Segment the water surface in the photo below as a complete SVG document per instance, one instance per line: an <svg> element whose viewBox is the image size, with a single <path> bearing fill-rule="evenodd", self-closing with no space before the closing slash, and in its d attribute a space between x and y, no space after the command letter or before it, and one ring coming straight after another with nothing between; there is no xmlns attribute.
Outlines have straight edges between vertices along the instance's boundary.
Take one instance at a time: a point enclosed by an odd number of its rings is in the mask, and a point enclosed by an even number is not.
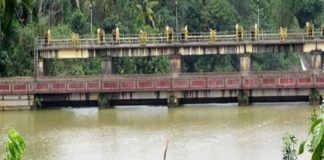
<svg viewBox="0 0 324 160"><path fill-rule="evenodd" d="M14 128L23 135L26 141L28 150L25 155L25 159L71 160L90 159L101 160L105 159L118 160L162 160L166 141L169 138L168 160L212 160L216 159L227 160L267 160L282 159L281 147L283 134L288 131L294 132L299 140L305 139L309 124L307 120L314 108L305 104L278 104L256 105L249 107L238 107L234 104L227 105L197 105L171 109L164 107L123 107L106 110L99 110L94 108L49 110L43 111L34 111L0 112L0 160L4 152L4 147L8 130ZM305 155L299 159L306 159Z"/></svg>

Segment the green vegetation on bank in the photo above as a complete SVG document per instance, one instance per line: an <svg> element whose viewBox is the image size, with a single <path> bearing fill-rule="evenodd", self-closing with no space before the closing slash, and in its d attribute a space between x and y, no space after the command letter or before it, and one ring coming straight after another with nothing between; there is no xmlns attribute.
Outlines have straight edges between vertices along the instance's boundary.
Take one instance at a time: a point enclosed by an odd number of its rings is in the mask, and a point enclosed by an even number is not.
<svg viewBox="0 0 324 160"><path fill-rule="evenodd" d="M254 71L275 71L294 70L301 70L301 62L299 57L297 53L278 53L276 54L253 54L252 57L252 67Z"/></svg>
<svg viewBox="0 0 324 160"><path fill-rule="evenodd" d="M324 157L324 118L323 103L322 101L321 112L320 114L317 114L315 110L310 119L311 121L311 127L310 125L308 136L305 141L302 141L299 147L299 154L303 154L305 149L305 144L312 156L311 160L322 160Z"/></svg>
<svg viewBox="0 0 324 160"><path fill-rule="evenodd" d="M323 111L324 103L324 99L320 108L319 114L315 109L314 111L311 115L309 119L310 123L310 127L308 132L308 136L300 143L298 153L299 155L304 153L306 148L308 150L307 151L311 153L311 160L322 160L324 157L324 109ZM296 160L297 158L297 154L296 147L297 141L296 137L292 134L290 133L286 133L283 138L283 145L282 150L283 156L283 160Z"/></svg>
<svg viewBox="0 0 324 160"><path fill-rule="evenodd" d="M46 31L50 29L54 37L70 35L74 32L82 35L90 33L91 8L92 9L93 25L93 35L97 28L103 28L109 34L113 28L118 27L122 33L137 33L141 30L149 32L163 32L164 27L168 25L174 27L188 25L189 32L205 32L212 28L220 31L233 30L236 23L240 23L247 29L257 21L258 4L260 8L260 25L263 30L277 30L281 26L296 29L304 28L306 21L314 23L317 29L324 21L324 0L273 0L265 1L251 0L178 0L177 7L174 0L91 0L0 0L0 76L33 76L34 38L38 36L43 36ZM184 57L183 72L201 72L234 71L238 70L239 62L236 56L215 56L211 58L207 56ZM149 59L145 58L126 58L118 59L116 63L115 72L120 74L133 73L167 73L168 58L163 57ZM48 75L92 75L102 73L98 59L93 60L74 60L49 62L47 69ZM275 55L265 57L261 55L254 57L253 70L292 69L298 67L298 56ZM176 8L178 15L178 26L176 22ZM153 67L163 67L157 69Z"/></svg>

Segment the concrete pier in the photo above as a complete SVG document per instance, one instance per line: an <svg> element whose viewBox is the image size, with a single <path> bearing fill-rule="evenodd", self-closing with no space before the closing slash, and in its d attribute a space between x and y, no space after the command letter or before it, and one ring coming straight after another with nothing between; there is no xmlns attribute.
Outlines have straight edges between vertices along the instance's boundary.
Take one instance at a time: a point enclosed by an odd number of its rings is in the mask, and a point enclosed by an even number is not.
<svg viewBox="0 0 324 160"><path fill-rule="evenodd" d="M34 104L34 95L30 94L23 94L21 95L0 95L0 110L6 111L7 110L30 110Z"/></svg>

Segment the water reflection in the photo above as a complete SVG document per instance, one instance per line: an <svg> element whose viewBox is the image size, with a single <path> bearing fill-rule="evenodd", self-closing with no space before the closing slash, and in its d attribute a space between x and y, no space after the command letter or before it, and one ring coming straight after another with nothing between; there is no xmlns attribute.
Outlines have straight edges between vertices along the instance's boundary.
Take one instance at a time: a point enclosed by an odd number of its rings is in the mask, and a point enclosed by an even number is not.
<svg viewBox="0 0 324 160"><path fill-rule="evenodd" d="M307 119L314 108L303 104L282 104L280 105L256 105L252 107L236 107L236 105L192 105L181 108L151 107L146 106L134 107L122 107L106 110L99 110L95 108L75 109L70 108L58 110L10 112L0 112L0 145L4 144L6 140L5 136L10 128L16 128L26 139L28 146L28 150L26 154L26 159L107 159L122 160L126 159L139 160L146 160L162 159L166 139L170 139L168 158L177 160L206 159L244 159L249 160L270 159L281 159L281 139L283 134L288 131L294 132L298 138L306 137L308 124ZM0 155L3 155L3 146L1 146Z"/></svg>

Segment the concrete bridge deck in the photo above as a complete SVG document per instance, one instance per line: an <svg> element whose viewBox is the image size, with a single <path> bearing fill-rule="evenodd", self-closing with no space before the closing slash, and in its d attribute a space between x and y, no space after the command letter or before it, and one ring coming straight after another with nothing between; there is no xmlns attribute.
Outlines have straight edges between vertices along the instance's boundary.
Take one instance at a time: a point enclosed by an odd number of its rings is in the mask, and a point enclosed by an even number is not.
<svg viewBox="0 0 324 160"><path fill-rule="evenodd" d="M100 96L104 95L111 101L124 101L135 102L133 104L138 100L142 100L142 102L151 101L167 101L170 96L174 96L179 99L209 99L226 98L237 99L240 93L245 92L248 97L255 98L273 97L271 98L292 97L308 97L313 90L317 90L320 94L324 94L324 74L314 74L311 72L275 72L241 73L232 73L221 74L213 73L205 73L169 75L121 75L70 77L58 78L60 77L52 77L34 78L30 77L4 78L0 78L0 108L4 106L33 106L36 96L41 102L54 101L58 101L62 102L71 101L89 101L96 102L100 101Z"/></svg>
<svg viewBox="0 0 324 160"><path fill-rule="evenodd" d="M295 89L304 88L324 88L324 74L319 74L315 75L308 72L263 72L259 73L255 73L243 74L239 73L217 74L180 74L174 78L172 75L124 75L115 75L99 77L78 77L68 78L48 77L35 79L31 77L19 78L0 78L0 95L31 94L71 93L78 93L123 92L137 92L172 91L187 91L210 90L228 90L263 89L278 89L291 88Z"/></svg>
<svg viewBox="0 0 324 160"><path fill-rule="evenodd" d="M319 31L315 32L313 37L308 35L302 30L288 32L286 38L282 39L278 32L272 31L263 32L253 39L251 33L245 32L243 38L238 38L236 34L232 32L219 32L215 41L210 41L210 36L208 32L189 34L187 39L183 40L182 39L180 34L176 34L174 38L168 41L163 34L149 34L145 43L140 42L139 35L129 34L121 35L119 40L113 40L112 35L105 36L101 42L96 37L82 36L77 40L79 41L73 43L70 37L62 37L54 38L49 42L44 39L35 39L35 49L38 53L40 58L48 59L49 58L80 58L103 57L149 56L176 55L174 54L186 55L224 54L266 53L289 52L309 53L314 50L320 50L324 51L324 35Z"/></svg>

